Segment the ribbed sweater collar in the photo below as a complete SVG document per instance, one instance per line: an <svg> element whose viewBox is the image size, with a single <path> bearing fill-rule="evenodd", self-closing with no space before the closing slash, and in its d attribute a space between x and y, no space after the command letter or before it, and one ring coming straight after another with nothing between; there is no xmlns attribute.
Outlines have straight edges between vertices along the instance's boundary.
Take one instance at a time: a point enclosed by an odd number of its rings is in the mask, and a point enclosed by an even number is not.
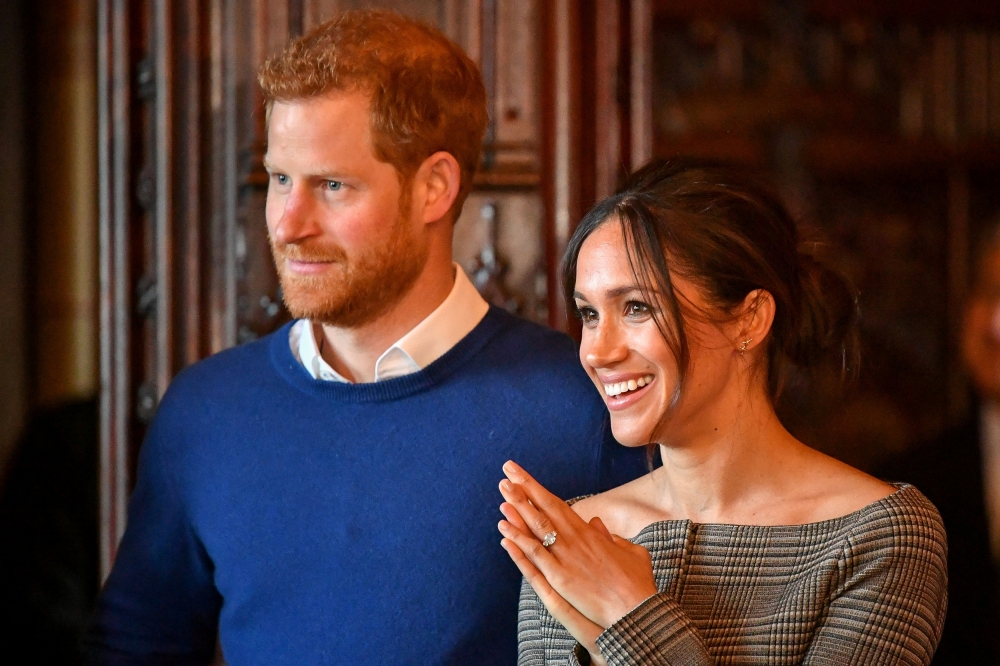
<svg viewBox="0 0 1000 666"><path fill-rule="evenodd" d="M451 349L421 371L397 378L371 383L345 383L313 379L294 356L289 345L289 330L293 322L287 324L271 335L270 344L271 359L281 377L303 392L320 398L355 404L383 402L397 400L431 388L459 369L477 354L493 337L513 324L514 317L493 306L477 326Z"/></svg>

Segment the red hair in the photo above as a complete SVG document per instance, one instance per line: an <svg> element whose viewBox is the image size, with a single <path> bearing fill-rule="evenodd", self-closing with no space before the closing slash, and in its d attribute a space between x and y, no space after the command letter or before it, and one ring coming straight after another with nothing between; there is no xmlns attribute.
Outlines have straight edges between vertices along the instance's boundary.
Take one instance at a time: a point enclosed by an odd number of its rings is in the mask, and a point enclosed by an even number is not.
<svg viewBox="0 0 1000 666"><path fill-rule="evenodd" d="M348 11L314 28L307 34L290 42L282 52L268 60L259 70L258 80L264 94L267 119L274 102L303 100L335 92L362 92L371 96L371 129L375 157L395 167L403 182L407 182L425 159L439 150L453 154L461 168L461 188L452 209L457 220L477 167L488 118L484 83L476 64L454 43L435 28L386 10Z"/></svg>

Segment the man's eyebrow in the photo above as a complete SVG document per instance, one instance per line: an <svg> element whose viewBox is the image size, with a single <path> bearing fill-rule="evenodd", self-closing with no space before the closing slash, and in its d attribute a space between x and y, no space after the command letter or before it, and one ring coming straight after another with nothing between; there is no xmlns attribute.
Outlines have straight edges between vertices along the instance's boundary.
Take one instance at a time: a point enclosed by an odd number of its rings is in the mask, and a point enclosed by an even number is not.
<svg viewBox="0 0 1000 666"><path fill-rule="evenodd" d="M267 158L266 154L262 159L262 163L263 167L267 170L270 170L272 165L271 164Z"/></svg>

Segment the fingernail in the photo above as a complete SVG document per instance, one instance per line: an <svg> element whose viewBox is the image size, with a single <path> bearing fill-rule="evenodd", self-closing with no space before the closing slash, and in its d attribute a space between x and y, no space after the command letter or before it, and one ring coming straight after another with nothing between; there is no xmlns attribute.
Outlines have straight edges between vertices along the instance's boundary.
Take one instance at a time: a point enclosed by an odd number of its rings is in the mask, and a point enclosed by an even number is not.
<svg viewBox="0 0 1000 666"><path fill-rule="evenodd" d="M503 468L506 474L514 480L519 480L524 478L524 474L522 469L517 464L512 461L508 461L504 464Z"/></svg>
<svg viewBox="0 0 1000 666"><path fill-rule="evenodd" d="M498 527L499 531L505 533L509 530L507 521L502 520L498 522Z"/></svg>
<svg viewBox="0 0 1000 666"><path fill-rule="evenodd" d="M504 491L509 492L513 490L513 486L509 480L505 479L500 482L500 488Z"/></svg>

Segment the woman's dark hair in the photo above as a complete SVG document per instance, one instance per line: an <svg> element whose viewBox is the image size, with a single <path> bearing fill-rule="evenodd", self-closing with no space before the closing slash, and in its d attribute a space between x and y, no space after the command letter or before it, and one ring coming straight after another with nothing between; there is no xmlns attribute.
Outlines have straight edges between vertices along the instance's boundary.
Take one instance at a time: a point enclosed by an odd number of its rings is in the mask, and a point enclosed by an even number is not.
<svg viewBox="0 0 1000 666"><path fill-rule="evenodd" d="M631 175L620 190L591 209L578 226L568 244L562 267L566 298L570 311L576 311L574 295L578 258L583 242L600 226L617 220L621 226L630 265L642 289L658 295L655 320L678 363L679 379L673 402L677 401L690 358L680 307L670 277L671 271L697 283L720 315L734 315L750 292L760 288L772 294L777 307L768 340L766 363L768 392L773 402L779 398L789 366L811 368L834 358L845 377L855 374L859 363L856 292L842 275L819 261L803 248L796 225L774 192L735 168L682 161L654 161Z"/></svg>

